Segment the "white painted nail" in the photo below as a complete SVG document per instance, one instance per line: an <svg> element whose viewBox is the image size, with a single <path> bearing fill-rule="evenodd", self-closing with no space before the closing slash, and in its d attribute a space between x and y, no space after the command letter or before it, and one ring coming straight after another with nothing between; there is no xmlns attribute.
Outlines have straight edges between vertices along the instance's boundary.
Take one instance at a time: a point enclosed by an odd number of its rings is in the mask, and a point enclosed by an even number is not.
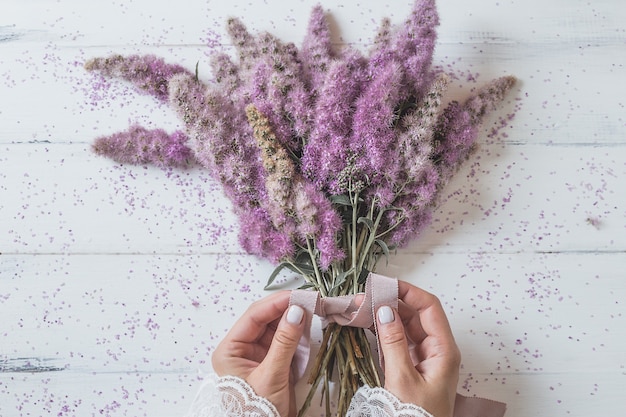
<svg viewBox="0 0 626 417"><path fill-rule="evenodd" d="M386 324L390 323L394 321L394 313L392 309L388 306L383 306L378 309L377 315L379 320L381 324Z"/></svg>
<svg viewBox="0 0 626 417"><path fill-rule="evenodd" d="M288 323L293 324L300 324L304 316L304 311L301 307L296 305L292 305L289 309L286 318Z"/></svg>

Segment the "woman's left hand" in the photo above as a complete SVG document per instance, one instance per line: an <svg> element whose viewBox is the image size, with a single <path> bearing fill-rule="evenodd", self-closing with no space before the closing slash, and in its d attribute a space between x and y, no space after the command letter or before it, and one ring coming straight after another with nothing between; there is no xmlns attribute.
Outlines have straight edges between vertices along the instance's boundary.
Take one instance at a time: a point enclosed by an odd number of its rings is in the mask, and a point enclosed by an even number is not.
<svg viewBox="0 0 626 417"><path fill-rule="evenodd" d="M304 310L298 306L289 307L290 291L281 291L252 304L244 314L236 323L216 349L212 356L213 370L220 376L232 375L244 379L254 390L256 394L269 400L277 409L281 416L296 416L296 409L294 387L295 381L291 381L291 363L304 329Z"/></svg>

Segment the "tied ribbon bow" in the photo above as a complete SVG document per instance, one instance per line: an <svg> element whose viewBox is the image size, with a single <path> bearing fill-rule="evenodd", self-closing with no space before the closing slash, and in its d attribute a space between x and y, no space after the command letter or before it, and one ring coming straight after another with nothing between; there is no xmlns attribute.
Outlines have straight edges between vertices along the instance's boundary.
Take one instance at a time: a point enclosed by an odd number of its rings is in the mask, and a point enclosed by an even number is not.
<svg viewBox="0 0 626 417"><path fill-rule="evenodd" d="M318 292L305 290L293 290L290 299L290 305L297 305L303 308L306 313L304 333L299 342L292 364L292 372L298 380L304 375L310 354L310 334L313 315L317 315L322 319L324 327L330 323L336 323L342 326L359 327L368 329L373 327L377 331L376 312L380 306L389 306L397 310L398 306L398 283L397 279L371 273L367 277L364 298L359 307L355 304L354 295L334 297L321 297ZM454 417L502 417L506 409L506 404L482 398L472 397L466 397L457 393L454 412ZM380 365L384 370L384 359L379 339L377 338ZM414 361L413 366L417 365L415 355L411 355Z"/></svg>
<svg viewBox="0 0 626 417"><path fill-rule="evenodd" d="M297 290L292 291L289 305L298 305L306 311L305 329L292 363L292 371L296 379L300 379L304 374L310 355L310 331L313 314L320 316L323 321L324 327L328 324L333 322L343 326L366 328L376 327L375 313L379 307L386 305L398 309L398 283L395 279L371 273L367 277L364 299L359 307L354 301L354 296L322 297L317 291ZM378 345L379 359L382 368L384 365L382 351Z"/></svg>

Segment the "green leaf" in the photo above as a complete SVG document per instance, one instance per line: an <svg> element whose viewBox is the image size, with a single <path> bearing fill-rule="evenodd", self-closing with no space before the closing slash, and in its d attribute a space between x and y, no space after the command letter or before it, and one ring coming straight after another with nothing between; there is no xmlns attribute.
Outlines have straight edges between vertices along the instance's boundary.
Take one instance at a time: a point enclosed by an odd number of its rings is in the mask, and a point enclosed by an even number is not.
<svg viewBox="0 0 626 417"><path fill-rule="evenodd" d="M264 289L267 290L271 287L277 277L281 272L285 268L301 276L313 279L316 272L315 266L312 262L311 256L308 249L301 248L295 253L295 258L281 263L276 267L269 277Z"/></svg>
<svg viewBox="0 0 626 417"><path fill-rule="evenodd" d="M390 251L388 246L384 241L380 239L376 239L375 242L381 249L388 263Z"/></svg>
<svg viewBox="0 0 626 417"><path fill-rule="evenodd" d="M357 223L361 223L365 224L368 228L370 232L372 232L374 228L374 223L371 218L365 217L360 217L359 219L358 217Z"/></svg>
<svg viewBox="0 0 626 417"><path fill-rule="evenodd" d="M264 290L268 290L269 288L273 283L276 278L284 268L292 266L288 263L286 262L282 262L284 263L281 263L277 266L269 277L267 282L264 288Z"/></svg>
<svg viewBox="0 0 626 417"><path fill-rule="evenodd" d="M309 263L292 263L285 266L292 271L297 273L300 274L304 273L305 275L309 275L315 272L315 270L313 266Z"/></svg>
<svg viewBox="0 0 626 417"><path fill-rule="evenodd" d="M307 282L305 283L299 287L297 289L304 290L312 288L317 288L316 284L309 282Z"/></svg>
<svg viewBox="0 0 626 417"><path fill-rule="evenodd" d="M282 270L286 268L287 269L299 275L312 275L315 271L313 267L309 264L297 264L290 262L282 262L276 267L268 279L268 281L263 290L268 290Z"/></svg>
<svg viewBox="0 0 626 417"><path fill-rule="evenodd" d="M346 206L351 206L352 204L351 200L350 200L349 196L342 194L340 195L332 195L330 198L331 203Z"/></svg>
<svg viewBox="0 0 626 417"><path fill-rule="evenodd" d="M335 278L334 285L333 289L338 287L342 285L346 280L347 276L350 274L353 269L349 270L351 271L344 271L342 272Z"/></svg>
<svg viewBox="0 0 626 417"><path fill-rule="evenodd" d="M296 255L294 264L298 264L307 265L311 266L311 258L309 253L308 250L300 250Z"/></svg>
<svg viewBox="0 0 626 417"><path fill-rule="evenodd" d="M360 272L358 280L359 284L363 284L365 283L370 272L368 269L364 268L362 268Z"/></svg>

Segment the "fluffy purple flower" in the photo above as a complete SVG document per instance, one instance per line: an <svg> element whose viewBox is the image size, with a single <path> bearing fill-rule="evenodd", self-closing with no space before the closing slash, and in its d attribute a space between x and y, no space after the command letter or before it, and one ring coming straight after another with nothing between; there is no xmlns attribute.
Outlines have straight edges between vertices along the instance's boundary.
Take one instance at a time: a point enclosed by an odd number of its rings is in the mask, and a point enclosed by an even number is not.
<svg viewBox="0 0 626 417"><path fill-rule="evenodd" d="M168 97L168 83L171 78L178 74L191 74L189 71L180 65L168 64L161 58L151 55L132 55L128 56L116 55L105 58L97 58L89 60L85 65L85 68L90 71L96 71L104 76L111 77L116 77L127 80L140 89L154 96L162 101L167 101Z"/></svg>
<svg viewBox="0 0 626 417"><path fill-rule="evenodd" d="M347 185L338 180L337 174L345 169L350 162L349 153L355 102L362 92L363 83L366 79L365 60L358 52L352 52L344 55L344 57L333 62L327 73L316 104L314 127L303 153L301 161L302 171L307 178L315 183L319 189L329 191L333 194L340 194L347 191Z"/></svg>
<svg viewBox="0 0 626 417"><path fill-rule="evenodd" d="M375 40L375 46L370 55L370 73L375 74L393 61L401 63L404 73L404 81L405 87L402 98L406 99L412 96L420 97L430 83L433 77L433 73L430 69L436 41L436 27L440 24L434 0L417 0L412 9L410 18L394 32L389 27L388 21L384 21Z"/></svg>
<svg viewBox="0 0 626 417"><path fill-rule="evenodd" d="M295 244L289 235L275 229L272 225L267 213L261 207L254 207L246 210L239 210L239 214L238 218L240 227L239 232L239 240L240 244L245 251L251 254L256 255L269 260L275 264L285 259L292 257L295 252Z"/></svg>
<svg viewBox="0 0 626 417"><path fill-rule="evenodd" d="M257 205L265 198L264 178L259 149L255 142L244 112L218 91L211 90L193 77L181 75L173 78L170 82L170 103L184 122L191 147L198 162L208 169L212 176L221 182L227 195L238 209L244 210Z"/></svg>
<svg viewBox="0 0 626 417"><path fill-rule="evenodd" d="M249 105L246 109L247 116L261 151L261 157L265 171L265 188L267 192L266 199L260 203L266 210L275 228L289 236L300 245L305 246L308 240L318 241L323 238L324 245L317 248L320 252L320 265L322 269L327 269L331 262L337 261L342 253L337 246L337 235L342 226L341 218L323 192L310 183L297 171L294 163L277 139L270 125L269 120L253 105Z"/></svg>
<svg viewBox="0 0 626 417"><path fill-rule="evenodd" d="M448 180L456 171L461 162L467 158L474 147L475 141L478 135L480 124L489 111L494 110L497 104L501 102L506 94L517 81L512 75L496 79L482 88L462 105L455 101L451 102L439 118L435 131L435 141L438 145L433 158L436 162L444 182Z"/></svg>
<svg viewBox="0 0 626 417"><path fill-rule="evenodd" d="M185 167L192 163L194 158L186 144L188 138L181 130L170 134L161 129L149 130L137 125L133 125L126 131L98 138L94 141L92 148L95 153L106 156L120 163L141 164L146 164L150 163L162 167Z"/></svg>
<svg viewBox="0 0 626 417"><path fill-rule="evenodd" d="M386 239L391 245L404 246L419 235L421 231L428 223L423 222L430 219L430 213L437 200L440 187L440 174L432 162L428 161L421 168L419 177L408 179L401 191L397 194L391 205L396 209L386 212L384 230L393 229Z"/></svg>
<svg viewBox="0 0 626 417"><path fill-rule="evenodd" d="M324 11L321 5L316 5L312 10L307 30L299 55L303 65L304 76L311 90L314 95L318 93L335 57L332 45L329 24Z"/></svg>
<svg viewBox="0 0 626 417"><path fill-rule="evenodd" d="M382 19L379 29L373 41L373 47L371 51L370 55L374 56L378 51L389 51L390 49L392 38L392 27L391 20L387 17Z"/></svg>
<svg viewBox="0 0 626 417"><path fill-rule="evenodd" d="M512 76L503 76L492 81L483 87L475 94L466 101L464 107L471 117L473 125L482 123L483 119L489 112L497 109L497 105L502 101L508 92L516 84L516 78Z"/></svg>
<svg viewBox="0 0 626 417"><path fill-rule="evenodd" d="M241 71L245 73L252 69L259 54L258 45L256 39L247 30L243 22L236 18L230 18L227 23L227 31L230 38L238 53L239 63Z"/></svg>
<svg viewBox="0 0 626 417"><path fill-rule="evenodd" d="M431 85L430 89L411 111L404 115L400 123L400 132L398 137L399 155L399 162L402 166L401 170L405 172L410 180L419 177L423 167L429 163L434 150L433 141L434 131L441 112L441 103L443 94L447 88L448 78L445 74L441 74Z"/></svg>
<svg viewBox="0 0 626 417"><path fill-rule="evenodd" d="M305 239L310 238L315 241L316 248L319 252L319 262L321 270L327 270L331 264L342 260L345 255L339 244L338 238L342 227L341 217L323 192L316 188L314 184L308 182L301 176L299 181L294 184L294 209L299 219L297 230L300 237Z"/></svg>
<svg viewBox="0 0 626 417"><path fill-rule="evenodd" d="M414 5L410 17L399 34L394 46L398 52L399 57L406 57L406 60L400 60L399 62L403 63L406 74L406 81L408 86L411 90L416 89L418 98L423 93L432 80L433 74L431 70L432 59L436 42L437 35L436 28L439 24L439 17L436 8L435 0L417 0Z"/></svg>
<svg viewBox="0 0 626 417"><path fill-rule="evenodd" d="M403 88L403 71L400 65L394 61L389 61L374 77L355 103L356 107L352 127L352 136L350 142L350 149L357 157L357 164L363 176L376 184L382 173L388 176L397 164L396 146L397 147L395 126L397 119L396 107Z"/></svg>
<svg viewBox="0 0 626 417"><path fill-rule="evenodd" d="M239 76L239 67L234 63L232 61L228 55L223 53L216 53L211 55L210 60L210 64L216 84L225 96L235 99L233 96L241 86L241 80Z"/></svg>
<svg viewBox="0 0 626 417"><path fill-rule="evenodd" d="M307 136L311 125L311 105L310 94L303 80L302 66L297 56L297 50L293 44L284 44L268 33L264 33L258 38L261 54L253 72L250 93L252 101L257 108L270 119L274 131L281 144L295 153L300 153L303 138Z"/></svg>

